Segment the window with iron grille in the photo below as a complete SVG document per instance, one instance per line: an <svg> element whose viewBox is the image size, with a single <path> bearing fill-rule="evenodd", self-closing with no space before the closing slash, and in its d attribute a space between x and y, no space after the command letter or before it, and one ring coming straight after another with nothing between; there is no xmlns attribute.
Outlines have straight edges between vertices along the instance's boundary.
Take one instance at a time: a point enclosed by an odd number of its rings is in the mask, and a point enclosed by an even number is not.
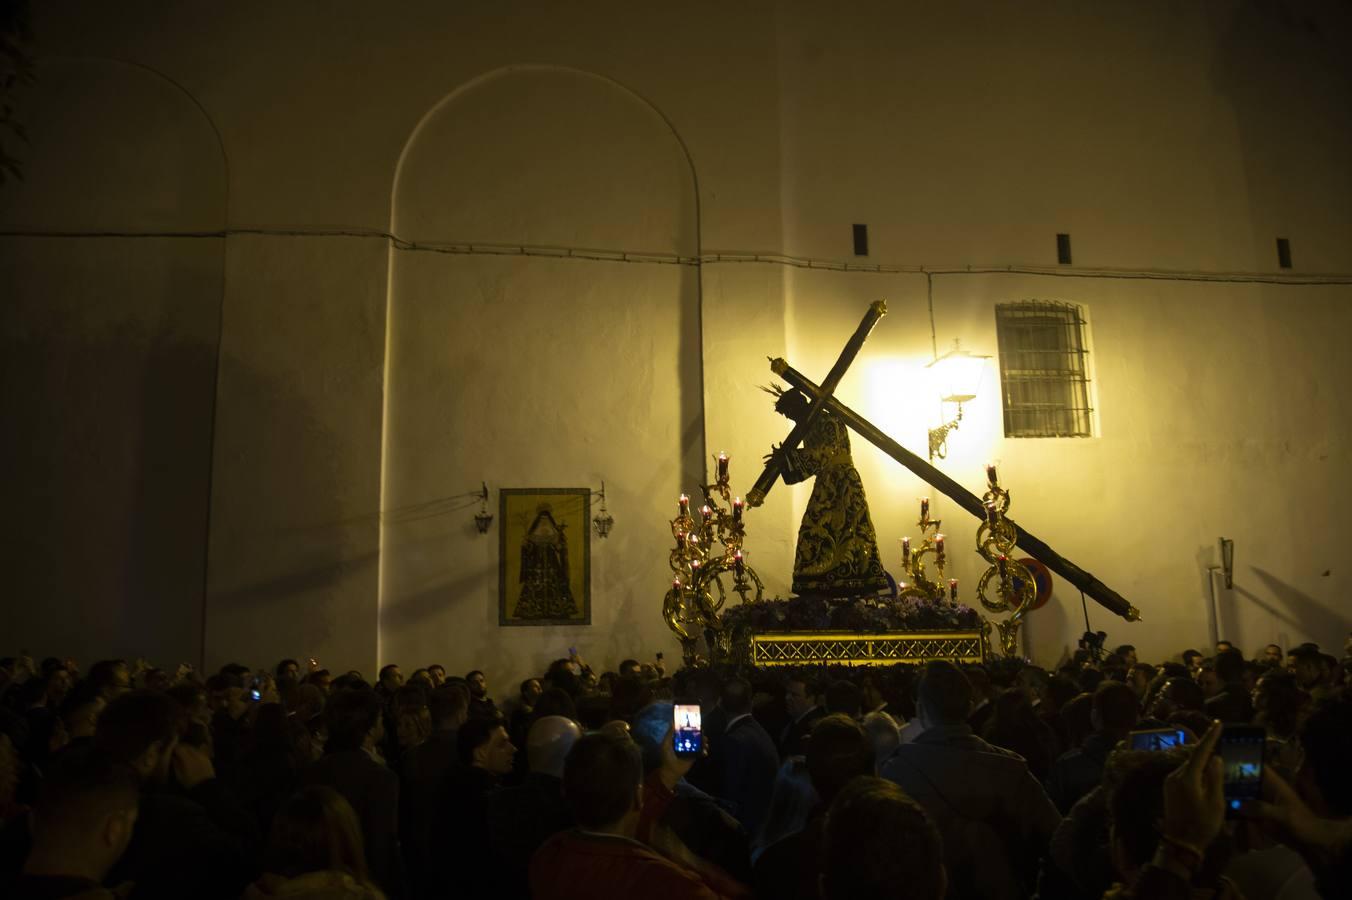
<svg viewBox="0 0 1352 900"><path fill-rule="evenodd" d="M1005 437L1092 437L1092 419L1085 335L1086 324L1080 306L1054 301L1023 301L995 305Z"/></svg>

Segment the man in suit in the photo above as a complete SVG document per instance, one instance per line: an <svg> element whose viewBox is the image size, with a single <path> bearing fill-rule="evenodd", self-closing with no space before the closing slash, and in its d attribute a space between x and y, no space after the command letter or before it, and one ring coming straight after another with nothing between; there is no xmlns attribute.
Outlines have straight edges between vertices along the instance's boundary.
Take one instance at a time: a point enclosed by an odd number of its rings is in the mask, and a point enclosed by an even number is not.
<svg viewBox="0 0 1352 900"><path fill-rule="evenodd" d="M738 676L724 684L720 702L729 719L721 740L710 746L711 761L717 786L717 795L733 804L733 814L751 836L756 834L768 810L779 765L779 756L773 741L752 715L753 692L750 683Z"/></svg>
<svg viewBox="0 0 1352 900"><path fill-rule="evenodd" d="M785 705L790 721L779 737L778 750L781 758L803 754L807 738L817 720L824 716L825 712L817 702L817 689L813 680L804 675L793 674L785 682Z"/></svg>
<svg viewBox="0 0 1352 900"><path fill-rule="evenodd" d="M398 831L399 778L378 755L377 750L384 738L383 703L374 691L367 689L351 689L336 693L329 702L326 712L329 735L325 756L308 766L302 773L303 783L325 785L340 792L354 809L362 828L368 866L372 880L390 896L401 896L403 883Z"/></svg>

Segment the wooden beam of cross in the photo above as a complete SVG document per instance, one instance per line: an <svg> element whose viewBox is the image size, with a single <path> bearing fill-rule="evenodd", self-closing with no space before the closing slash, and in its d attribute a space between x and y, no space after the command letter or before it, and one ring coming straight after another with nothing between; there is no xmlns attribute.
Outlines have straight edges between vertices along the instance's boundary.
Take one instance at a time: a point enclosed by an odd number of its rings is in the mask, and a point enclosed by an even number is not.
<svg viewBox="0 0 1352 900"><path fill-rule="evenodd" d="M815 395L808 394L811 404L807 413L796 424L781 446L787 449L795 449L808 434L812 425L830 400L832 394L859 352L874 326L886 312L886 301L879 300L870 305L868 310ZM767 461L762 473L747 495L746 501L750 507L760 506L769 492L781 475L779 458L773 454Z"/></svg>
<svg viewBox="0 0 1352 900"><path fill-rule="evenodd" d="M920 457L905 448L857 413L842 404L790 366L782 359L771 360L772 371L793 387L819 402L847 426L952 500L980 521L985 519L985 510L981 499ZM1120 595L1089 573L1063 557L1044 542L1011 520L1006 519L1017 531L1017 545L1108 610L1130 621L1140 620L1139 611Z"/></svg>

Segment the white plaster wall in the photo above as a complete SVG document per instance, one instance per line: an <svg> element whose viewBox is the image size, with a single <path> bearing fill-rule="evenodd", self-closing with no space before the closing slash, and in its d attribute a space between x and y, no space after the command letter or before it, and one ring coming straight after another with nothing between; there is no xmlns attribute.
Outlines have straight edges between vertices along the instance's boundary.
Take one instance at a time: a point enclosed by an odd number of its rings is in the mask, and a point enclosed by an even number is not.
<svg viewBox="0 0 1352 900"><path fill-rule="evenodd" d="M1352 125L1345 105L1352 80L1338 41L1348 17L1321 4L1041 5L958 3L899 11L864 3L835 18L792 4L780 18L785 249L802 256L849 260L851 223L870 224L871 263L938 268L1055 265L1055 233L1072 234L1075 264L1088 267L1273 272L1276 236L1290 237L1299 270L1345 272L1352 268L1352 166ZM1206 643L1207 574L1219 535L1235 538L1240 569L1235 591L1220 595L1220 632L1252 651L1269 641L1339 643L1350 622L1334 511L1347 500L1345 411L1337 388L1350 374L1329 338L1347 328L1348 287L1276 286L960 274L934 276L939 352L954 340L995 356L994 303L1035 297L1083 303L1090 318L1100 434L1092 440L1004 440L994 358L983 395L971 405L942 468L980 494L984 459L1002 459L1021 523L1140 606L1146 621L1133 628L1090 605L1093 625L1156 656ZM886 296L893 312L879 327L840 392L916 450L925 449L925 430L941 421L921 368L930 357L924 276L792 271L790 344L819 379L869 300ZM934 492L856 439L855 446L890 565L896 565L895 538L914 530L915 496ZM1058 603L1037 613L1029 628L1034 655L1052 662L1084 628L1078 597L1058 579ZM974 557L956 562L959 577L970 586L980 572ZM963 536L977 523L941 502L961 522Z"/></svg>
<svg viewBox="0 0 1352 900"><path fill-rule="evenodd" d="M785 248L802 256L849 257L852 222L869 222L874 260L932 266L1055 264L1055 233L1071 233L1076 265L1219 271L1275 270L1275 237L1290 237L1300 269L1345 272L1352 231L1352 174L1345 163L1351 142L1346 99L1352 84L1342 43L1349 27L1347 11L1326 3L1076 3L1006 4L961 0L943 4L856 3L832 15L807 4L787 3L779 20Z"/></svg>
<svg viewBox="0 0 1352 900"><path fill-rule="evenodd" d="M697 479L704 451L729 450L741 491L785 426L754 386L771 380L764 358L781 354L819 379L869 302L885 296L891 310L841 388L841 396L919 449L938 412L916 379L930 350L924 277L914 274L845 273L756 261L685 266L393 251L379 238L337 235L391 230L418 241L541 243L655 253L776 253L850 262L849 225L869 223L873 263L937 267L1053 264L1055 232L1072 233L1076 266L1273 272L1275 236L1290 237L1298 272L1352 272L1352 184L1347 12L1334 2L1039 4L702 4L646 13L622 3L471 5L414 0L390 4L158 4L52 0L35 8L40 55L114 57L156 72L166 88L49 81L32 95L33 119L70 122L75 135L34 145L55 176L2 189L6 228L234 228L224 245L138 242L135 252L96 237L36 249L31 237L0 244L0 288L27 298L4 313L33 384L10 394L32 447L9 471L36 472L25 505L50 483L78 484L111 455L126 474L152 456L125 443L141 401L97 404L107 423L87 432L42 420L64 389L66 335L153 333L190 334L194 354L217 339L201 304L223 295L209 539L180 526L188 510L151 530L155 557L208 559L207 661L315 654L335 670L384 662L486 664L501 685L575 643L605 664L668 643L658 617L670 499ZM993 377L954 438L946 469L974 488L985 457L1002 459L1021 521L1142 607L1146 623L1112 632L1155 655L1206 639L1200 601L1216 535L1235 537L1241 575L1222 603L1222 629L1251 649L1271 638L1334 640L1347 620L1334 514L1349 498L1342 353L1349 288L940 274L934 278L937 336L994 353L993 303L1036 296L1083 302L1090 314L1101 435L1089 441L1003 441ZM394 511L478 486L596 485L605 478L617 530L594 556L594 626L584 634L496 627L495 541L467 533L470 515L398 522ZM751 557L773 590L786 590L797 522L811 486L777 488L752 518ZM889 561L923 486L856 439L855 449ZM1066 585L1030 625L1034 652L1049 663L1083 627ZM162 90L184 92L219 133L229 167L201 162L211 129L161 128ZM130 558L100 536L136 515L127 474L102 496L96 572ZM77 619L106 623L100 580L63 588ZM154 442L160 450L204 429L199 400ZM106 319L85 305L93 281L130 311ZM74 493L50 506L57 533L84 507ZM198 466L181 477L203 496L205 453L169 452ZM79 163L81 145L122 168L102 170ZM558 343L578 350L570 366L551 366ZM43 536L23 545L35 560L55 544ZM173 380L194 398L205 375Z"/></svg>
<svg viewBox="0 0 1352 900"><path fill-rule="evenodd" d="M325 238L236 235L228 240L226 259L227 308L222 325L208 557L207 665L214 668L233 660L254 663L313 656L334 669L371 671L376 658L380 438L385 342L386 247L382 241L355 237Z"/></svg>
<svg viewBox="0 0 1352 900"><path fill-rule="evenodd" d="M939 334L996 357L994 304L1024 299L1054 299L1082 303L1089 317L1099 432L1091 439L1005 439L994 357L979 397L965 407L964 422L950 438L948 459L935 464L978 495L984 488L983 462L995 459L1014 501L1011 513L1021 524L1133 602L1144 613L1141 624L1130 625L1089 602L1090 620L1116 643L1133 643L1152 659L1207 642L1207 566L1219 565L1218 537L1236 540L1236 587L1227 593L1217 579L1221 633L1252 652L1271 640L1290 646L1308 639L1335 646L1348 627L1348 573L1342 566L1338 511L1352 501L1352 489L1342 471L1352 462L1346 399L1337 387L1352 376L1338 336L1352 319L1345 288L1208 285L1002 275L937 277L934 301ZM923 277L814 274L819 289L795 293L794 325L815 336L833 327L843 344L850 321L834 302L870 276L874 292L889 286L889 315L880 323L839 395L923 455L926 430L941 420L923 385L929 352ZM916 536L917 496L935 496L936 516L944 519L952 565L967 600L984 566L974 552L977 521L856 437L853 450L870 498L886 564L895 571L900 536ZM1058 577L1053 603L1030 616L1030 649L1035 657L1053 663L1084 629L1079 593ZM831 361L820 353L805 371L823 372Z"/></svg>
<svg viewBox="0 0 1352 900"><path fill-rule="evenodd" d="M0 468L7 513L0 546L7 579L0 623L7 653L148 656L169 663L200 660L213 389L222 292L222 242L219 238L176 240L158 237L61 237L60 232L99 231L126 233L220 229L225 219L226 175L220 144L204 114L183 91L156 73L112 59L60 58L40 62L25 118L29 142L15 147L27 160L24 179L0 186L0 306Z"/></svg>
<svg viewBox="0 0 1352 900"><path fill-rule="evenodd" d="M667 569L650 526L703 473L696 269L686 265L458 255L419 250L395 250L390 288L382 550L380 658L441 663L456 671L488 666L495 675L535 672L573 646L598 661L671 648L672 638L647 601ZM420 125L402 159L395 191L393 230L418 245L442 245L471 237L486 242L588 248L630 247L671 257L693 255L697 244L693 172L676 136L652 106L614 82L574 70L542 67L493 72L446 97ZM613 538L595 541L592 552L592 627L498 627L498 521L489 537L478 536L464 495L485 480L495 487L598 487L604 479L617 528Z"/></svg>

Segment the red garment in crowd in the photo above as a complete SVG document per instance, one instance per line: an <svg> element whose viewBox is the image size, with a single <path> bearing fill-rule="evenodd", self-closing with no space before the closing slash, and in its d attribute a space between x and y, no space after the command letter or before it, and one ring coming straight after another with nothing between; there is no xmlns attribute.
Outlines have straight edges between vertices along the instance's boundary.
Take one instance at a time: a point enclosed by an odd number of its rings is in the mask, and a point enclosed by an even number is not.
<svg viewBox="0 0 1352 900"><path fill-rule="evenodd" d="M673 863L636 841L624 837L586 833L574 830L555 835L536 852L530 863L530 882L532 897L536 900L574 900L581 895L593 900L719 900L719 896L695 874Z"/></svg>

